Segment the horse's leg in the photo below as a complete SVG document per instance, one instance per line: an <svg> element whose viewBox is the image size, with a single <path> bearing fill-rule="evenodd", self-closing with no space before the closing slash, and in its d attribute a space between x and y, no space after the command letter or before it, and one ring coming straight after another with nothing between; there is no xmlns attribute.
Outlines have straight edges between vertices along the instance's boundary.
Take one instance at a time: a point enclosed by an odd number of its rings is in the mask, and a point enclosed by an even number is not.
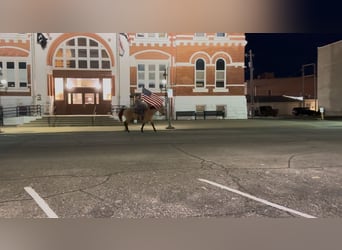
<svg viewBox="0 0 342 250"><path fill-rule="evenodd" d="M155 128L154 123L153 121L150 121L153 128L154 132L157 132Z"/></svg>
<svg viewBox="0 0 342 250"><path fill-rule="evenodd" d="M143 131L145 124L144 120L141 127L141 132L143 133L145 131Z"/></svg>
<svg viewBox="0 0 342 250"><path fill-rule="evenodd" d="M125 127L125 131L130 132L128 128L128 124L127 119L124 123Z"/></svg>

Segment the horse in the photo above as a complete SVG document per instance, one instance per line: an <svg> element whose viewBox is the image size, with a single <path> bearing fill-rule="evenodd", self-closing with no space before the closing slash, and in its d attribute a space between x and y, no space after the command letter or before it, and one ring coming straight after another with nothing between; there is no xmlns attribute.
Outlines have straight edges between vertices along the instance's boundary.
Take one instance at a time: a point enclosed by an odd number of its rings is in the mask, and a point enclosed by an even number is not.
<svg viewBox="0 0 342 250"><path fill-rule="evenodd" d="M148 107L144 110L142 118L142 124L141 129L140 129L143 134L144 130L144 127L146 123L150 122L154 131L155 132L156 132L155 125L154 127L153 116L158 110L160 114L163 115L165 114L165 110L164 106L159 107L158 109L153 106L149 105L146 106ZM139 119L141 115L137 113L134 107L125 107L120 110L118 115L121 122L124 120L122 118L124 115L125 119L124 123L125 129L125 131L130 132L129 128L128 127L128 123L132 122L135 120L139 120Z"/></svg>

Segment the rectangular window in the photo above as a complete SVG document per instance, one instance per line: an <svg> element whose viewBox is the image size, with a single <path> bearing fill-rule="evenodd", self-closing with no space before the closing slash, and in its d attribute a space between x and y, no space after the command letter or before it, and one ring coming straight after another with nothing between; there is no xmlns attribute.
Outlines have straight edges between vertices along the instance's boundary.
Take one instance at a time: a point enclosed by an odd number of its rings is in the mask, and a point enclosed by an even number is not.
<svg viewBox="0 0 342 250"><path fill-rule="evenodd" d="M62 60L55 60L55 67L59 68L63 68L64 66L64 61Z"/></svg>
<svg viewBox="0 0 342 250"><path fill-rule="evenodd" d="M11 88L14 88L15 86L15 82L10 81L9 80L7 84L9 84L7 86Z"/></svg>
<svg viewBox="0 0 342 250"><path fill-rule="evenodd" d="M112 91L112 82L110 78L104 78L103 81L103 100L110 101L111 101L112 97L111 93Z"/></svg>
<svg viewBox="0 0 342 250"><path fill-rule="evenodd" d="M90 61L90 68L94 69L98 69L99 67L99 62L97 61Z"/></svg>
<svg viewBox="0 0 342 250"><path fill-rule="evenodd" d="M26 69L26 62L19 62L19 69Z"/></svg>
<svg viewBox="0 0 342 250"><path fill-rule="evenodd" d="M59 101L60 100L64 100L64 87L63 78L56 78L54 79L55 85L55 100Z"/></svg>
<svg viewBox="0 0 342 250"><path fill-rule="evenodd" d="M145 71L145 65L143 64L138 64L138 71Z"/></svg>
<svg viewBox="0 0 342 250"><path fill-rule="evenodd" d="M20 82L19 84L20 88L26 88L27 86L27 82Z"/></svg>
<svg viewBox="0 0 342 250"><path fill-rule="evenodd" d="M82 95L82 93L72 93L72 103L75 104L83 104Z"/></svg>
<svg viewBox="0 0 342 250"><path fill-rule="evenodd" d="M205 37L205 33L195 33L195 37Z"/></svg>
<svg viewBox="0 0 342 250"><path fill-rule="evenodd" d="M110 67L110 62L108 61L103 61L102 59L102 68L105 69L109 69Z"/></svg>
<svg viewBox="0 0 342 250"><path fill-rule="evenodd" d="M76 64L75 60L67 60L66 64L67 62L67 67L70 68L76 68Z"/></svg>
<svg viewBox="0 0 342 250"><path fill-rule="evenodd" d="M219 88L224 88L225 77L224 74L225 76L225 71L217 70L216 73L216 87Z"/></svg>
<svg viewBox="0 0 342 250"><path fill-rule="evenodd" d="M93 58L98 58L99 56L99 50L95 49L91 49L90 52L90 57Z"/></svg>
<svg viewBox="0 0 342 250"><path fill-rule="evenodd" d="M85 38L78 38L78 46L87 46L87 39Z"/></svg>
<svg viewBox="0 0 342 250"><path fill-rule="evenodd" d="M204 78L205 74L204 71L196 71L196 87L199 88L203 88L204 86L204 81L205 83Z"/></svg>
<svg viewBox="0 0 342 250"><path fill-rule="evenodd" d="M164 74L166 69L166 64L162 64L156 63L153 64L149 63L145 64L141 63L137 65L138 73L137 71L138 82L137 80L138 85L138 89L146 86L150 89L154 89L159 88L164 78Z"/></svg>
<svg viewBox="0 0 342 250"><path fill-rule="evenodd" d="M71 58L75 58L76 57L75 50L76 49L67 49L65 54L67 59Z"/></svg>
<svg viewBox="0 0 342 250"><path fill-rule="evenodd" d="M78 52L78 57L87 57L87 50L85 49L79 49Z"/></svg>
<svg viewBox="0 0 342 250"><path fill-rule="evenodd" d="M87 61L85 60L80 60L78 61L79 65L79 68L87 68Z"/></svg>
<svg viewBox="0 0 342 250"><path fill-rule="evenodd" d="M85 93L85 104L94 104L95 102L94 97L94 93Z"/></svg>
<svg viewBox="0 0 342 250"><path fill-rule="evenodd" d="M99 104L99 93L96 93L96 104Z"/></svg>
<svg viewBox="0 0 342 250"><path fill-rule="evenodd" d="M7 69L14 69L15 67L14 66L14 62L7 62Z"/></svg>
<svg viewBox="0 0 342 250"><path fill-rule="evenodd" d="M27 80L28 82L27 75L26 62L19 62L19 87L22 88L26 88L27 86Z"/></svg>

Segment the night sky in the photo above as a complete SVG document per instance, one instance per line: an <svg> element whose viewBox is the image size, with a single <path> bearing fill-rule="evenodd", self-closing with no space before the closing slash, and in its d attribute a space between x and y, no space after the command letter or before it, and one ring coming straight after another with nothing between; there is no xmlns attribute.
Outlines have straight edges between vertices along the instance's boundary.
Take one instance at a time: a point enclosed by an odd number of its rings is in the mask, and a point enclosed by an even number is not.
<svg viewBox="0 0 342 250"><path fill-rule="evenodd" d="M328 34L294 33L246 33L246 38L247 42L246 49L246 55L251 48L254 55L253 59L254 71L254 78L265 72L274 72L275 77L286 77L301 76L302 65L306 64L317 63L317 48L337 41L342 40L342 33ZM246 79L249 79L249 67L246 70ZM248 65L249 60L247 57L246 64Z"/></svg>

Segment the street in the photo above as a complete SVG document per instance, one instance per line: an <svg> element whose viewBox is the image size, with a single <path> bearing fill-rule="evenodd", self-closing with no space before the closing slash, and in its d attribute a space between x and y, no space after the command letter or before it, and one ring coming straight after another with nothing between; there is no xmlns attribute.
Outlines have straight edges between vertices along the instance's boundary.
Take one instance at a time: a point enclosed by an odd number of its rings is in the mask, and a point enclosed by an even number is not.
<svg viewBox="0 0 342 250"><path fill-rule="evenodd" d="M186 218L190 217L227 218L335 218L342 216L342 121L296 120L222 120L212 121L174 121L175 130L167 130L165 121L156 122L157 133L153 132L149 124L145 126L145 133L140 133L139 125L130 125L131 133L124 132L122 126L99 128L75 128L71 131L67 128L3 128L4 133L0 134L0 218L44 218L48 217L69 218Z"/></svg>

